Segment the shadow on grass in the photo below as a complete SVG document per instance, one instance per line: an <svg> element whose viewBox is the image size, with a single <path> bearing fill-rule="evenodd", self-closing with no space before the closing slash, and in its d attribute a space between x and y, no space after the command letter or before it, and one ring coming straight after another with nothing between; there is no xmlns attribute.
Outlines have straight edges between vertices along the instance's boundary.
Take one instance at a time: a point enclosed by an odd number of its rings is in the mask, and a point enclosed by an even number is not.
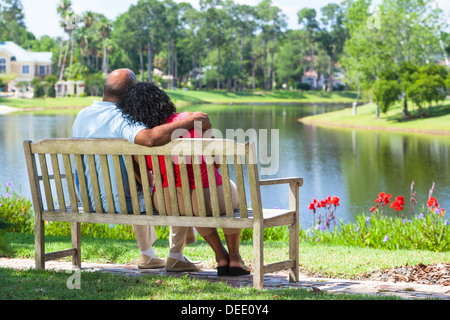
<svg viewBox="0 0 450 320"><path fill-rule="evenodd" d="M409 110L409 115L405 117L400 113L392 116L388 116L386 119L389 121L401 123L408 122L420 119L431 118L437 118L449 115L450 113L450 104L444 104L442 105L432 106L422 109L422 115L419 114L419 108L415 108L413 111Z"/></svg>

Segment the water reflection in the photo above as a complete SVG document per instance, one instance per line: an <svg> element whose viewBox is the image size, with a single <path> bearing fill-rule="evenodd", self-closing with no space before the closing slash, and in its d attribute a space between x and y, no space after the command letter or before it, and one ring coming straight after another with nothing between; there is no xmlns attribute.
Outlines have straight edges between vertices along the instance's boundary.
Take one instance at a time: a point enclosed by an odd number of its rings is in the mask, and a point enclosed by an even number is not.
<svg viewBox="0 0 450 320"><path fill-rule="evenodd" d="M414 180L420 207L426 203L429 189L434 181L437 185L434 194L442 208L450 210L450 188L449 184L450 170L449 156L450 146L450 137L419 134L409 134L396 132L355 130L317 127L300 123L296 119L308 115L326 112L346 107L338 104L304 104L300 105L237 105L227 106L207 105L184 108L178 110L202 110L208 113L215 127L225 133L227 129L269 129L279 129L279 170L273 177L261 176L267 178L297 176L303 177L305 182L300 192L300 205L301 223L304 228L311 227L313 217L307 206L312 198L320 199L332 194L341 198L341 205L337 212L338 218L348 221L361 212L368 212L379 192L391 193L394 197L398 195L404 196L406 202L405 213L409 212L410 183ZM46 138L61 138L70 137L72 124L76 115L60 115L56 116L24 114L0 116L0 185L13 180L15 186L23 186L25 196L30 194L22 146L23 139L35 141ZM262 189L263 206L268 208L288 206L287 186L267 186ZM271 150L271 140L266 150Z"/></svg>

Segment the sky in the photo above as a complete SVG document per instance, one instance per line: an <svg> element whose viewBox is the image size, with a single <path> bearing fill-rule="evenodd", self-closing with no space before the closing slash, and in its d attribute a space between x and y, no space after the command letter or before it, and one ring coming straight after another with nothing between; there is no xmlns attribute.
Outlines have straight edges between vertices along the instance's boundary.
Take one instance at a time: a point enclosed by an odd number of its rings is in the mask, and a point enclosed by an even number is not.
<svg viewBox="0 0 450 320"><path fill-rule="evenodd" d="M45 35L53 37L62 36L63 32L59 25L59 19L55 9L60 0L22 0L25 14L25 22L28 30L38 37ZM101 13L112 20L122 13L127 11L131 4L136 4L139 0L72 0L73 11L80 14L86 11L91 11ZM306 7L315 9L320 16L320 9L330 3L340 3L340 0L272 0L272 4L280 8L288 18L288 29L299 29L297 12ZM448 22L450 19L450 0L436 0L438 4L444 11ZM234 0L235 3L251 5L255 6L262 0ZM199 0L174 0L177 2L190 2L194 7L199 8Z"/></svg>

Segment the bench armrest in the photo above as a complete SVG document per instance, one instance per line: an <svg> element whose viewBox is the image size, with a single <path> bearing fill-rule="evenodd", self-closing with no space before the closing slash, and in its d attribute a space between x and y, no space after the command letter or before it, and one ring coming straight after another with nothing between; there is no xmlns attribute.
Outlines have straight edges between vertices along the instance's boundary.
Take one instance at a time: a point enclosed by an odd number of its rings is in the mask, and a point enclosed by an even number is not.
<svg viewBox="0 0 450 320"><path fill-rule="evenodd" d="M259 183L262 186L268 185L283 184L297 183L297 184L300 188L303 184L303 178L279 178L275 179L268 179L260 180Z"/></svg>

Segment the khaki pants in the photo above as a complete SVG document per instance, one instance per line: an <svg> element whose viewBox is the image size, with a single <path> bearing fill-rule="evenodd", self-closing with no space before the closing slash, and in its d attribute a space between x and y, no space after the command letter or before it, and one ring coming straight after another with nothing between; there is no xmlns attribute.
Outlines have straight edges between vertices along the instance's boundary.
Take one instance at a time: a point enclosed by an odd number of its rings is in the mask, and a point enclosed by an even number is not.
<svg viewBox="0 0 450 320"><path fill-rule="evenodd" d="M170 245L170 253L181 253L186 245L191 244L196 242L196 239L194 229L191 227L170 227L170 235L169 239ZM133 230L135 234L136 239L139 250L141 252L148 250L154 243L157 239L157 237L154 226L142 225L133 225Z"/></svg>
<svg viewBox="0 0 450 320"><path fill-rule="evenodd" d="M217 190L220 214L226 214L225 202L230 200L225 198L222 185L217 187ZM230 190L231 192L233 209L238 208L238 195L236 186L233 181L230 181ZM205 201L206 212L208 216L212 216L212 211L209 188L203 189ZM177 187L177 193L180 215L185 215L184 203L182 191L182 187ZM197 194L196 196L197 189L191 189L191 196L194 215L198 216L199 214L197 199ZM170 202L170 196L167 186L164 190L164 195L167 214L172 216L172 212ZM216 230L216 228L202 227L196 227L196 229L203 238ZM239 233L242 229L230 228L224 228L223 230L224 234L228 235ZM183 243L183 238L179 237L174 239L172 245L183 247L188 243ZM159 208L156 195L154 194L153 200L156 210Z"/></svg>

